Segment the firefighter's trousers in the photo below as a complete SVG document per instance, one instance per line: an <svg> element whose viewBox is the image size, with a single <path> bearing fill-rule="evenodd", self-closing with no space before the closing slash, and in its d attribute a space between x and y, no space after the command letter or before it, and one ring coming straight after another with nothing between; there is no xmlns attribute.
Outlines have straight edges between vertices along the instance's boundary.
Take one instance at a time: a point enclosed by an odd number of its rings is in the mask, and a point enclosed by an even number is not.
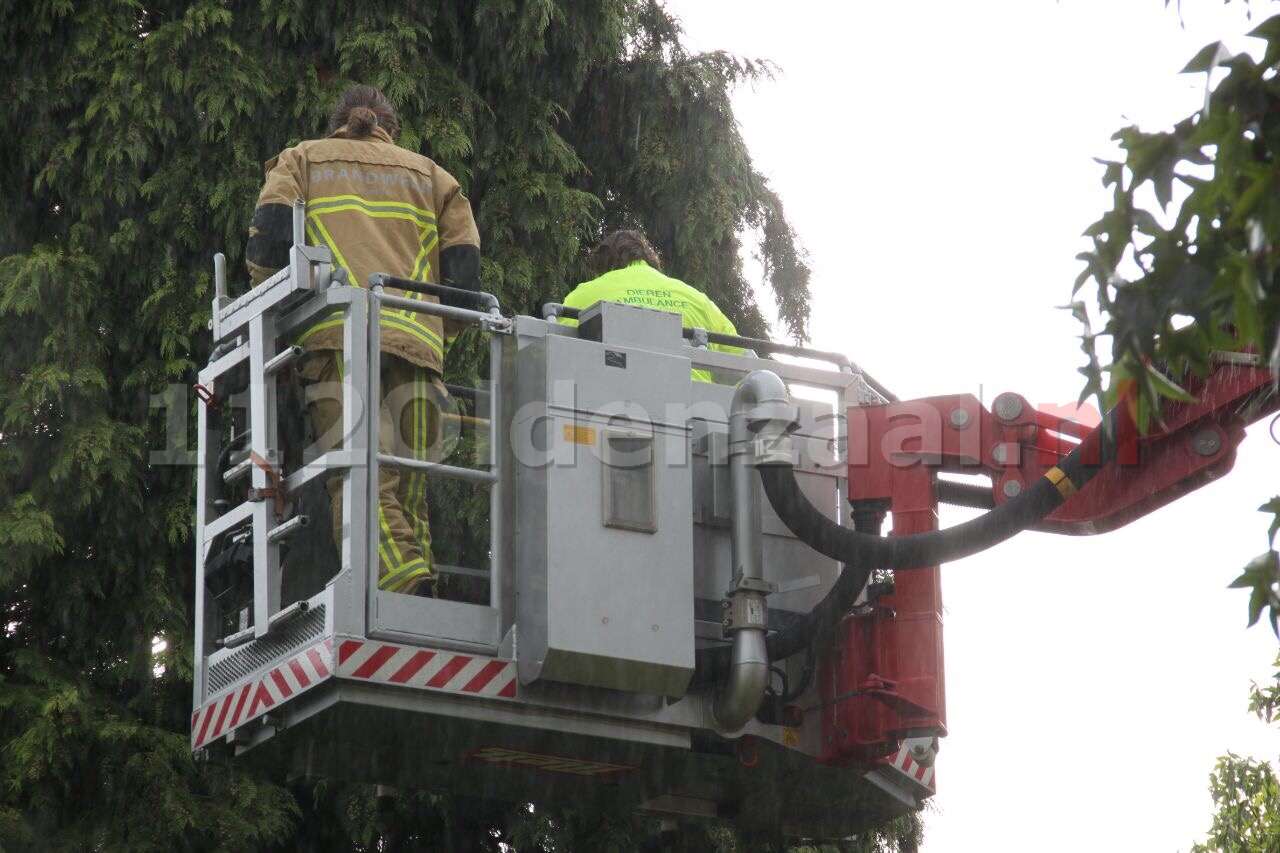
<svg viewBox="0 0 1280 853"><path fill-rule="evenodd" d="M430 551L431 537L427 512L426 473L382 465L379 469L379 508L377 522L380 589L396 592L422 593L436 580ZM379 391L379 452L425 461L433 457L440 434L440 407L447 393L437 373L385 352L381 358L381 387ZM311 354L300 372L306 383L306 399L316 438L316 450L321 453L342 447L342 353L334 351L321 351ZM342 523L342 475L328 479L334 536L340 551Z"/></svg>

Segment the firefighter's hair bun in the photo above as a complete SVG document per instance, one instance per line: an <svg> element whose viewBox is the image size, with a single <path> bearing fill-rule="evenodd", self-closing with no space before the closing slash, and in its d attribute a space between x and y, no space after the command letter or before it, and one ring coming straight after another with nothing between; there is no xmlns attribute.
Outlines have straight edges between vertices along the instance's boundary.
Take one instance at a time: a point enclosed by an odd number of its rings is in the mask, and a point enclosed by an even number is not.
<svg viewBox="0 0 1280 853"><path fill-rule="evenodd" d="M351 135L358 137L367 136L378 123L377 116L373 110L365 106L356 106L351 109L348 119L348 129Z"/></svg>
<svg viewBox="0 0 1280 853"><path fill-rule="evenodd" d="M380 127L394 139L399 135L399 124L394 108L382 93L374 87L358 84L347 89L339 99L330 116L328 133L332 134L345 126L352 137L367 137L375 127Z"/></svg>

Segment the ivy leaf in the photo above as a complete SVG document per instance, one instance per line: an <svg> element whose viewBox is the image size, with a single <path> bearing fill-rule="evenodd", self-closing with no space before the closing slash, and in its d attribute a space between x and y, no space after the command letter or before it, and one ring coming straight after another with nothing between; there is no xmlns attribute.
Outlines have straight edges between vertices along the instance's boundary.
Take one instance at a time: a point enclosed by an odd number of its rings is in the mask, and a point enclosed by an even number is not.
<svg viewBox="0 0 1280 853"><path fill-rule="evenodd" d="M1164 304L1165 310L1186 313L1190 313L1203 304L1205 296L1213 281L1213 275L1201 265L1190 263L1178 268L1171 277L1166 290Z"/></svg>
<svg viewBox="0 0 1280 853"><path fill-rule="evenodd" d="M1258 511L1268 513L1272 513L1274 517L1268 531L1269 543L1274 544L1277 533L1280 533L1280 496L1277 496L1261 506Z"/></svg>
<svg viewBox="0 0 1280 853"><path fill-rule="evenodd" d="M1198 51L1182 70L1181 73L1207 73L1219 66L1227 63L1236 56L1221 42L1214 42L1204 46Z"/></svg>
<svg viewBox="0 0 1280 853"><path fill-rule="evenodd" d="M1085 263L1086 267L1077 278L1073 288L1072 295L1074 296L1085 283L1091 278L1095 279L1101 288L1105 286L1110 276L1110 271L1101 257L1095 252L1082 252L1075 257ZM1090 230L1097 226L1101 223L1096 223Z"/></svg>
<svg viewBox="0 0 1280 853"><path fill-rule="evenodd" d="M1280 58L1280 14L1263 22L1248 34L1251 37L1265 40L1267 44L1267 49L1261 64L1264 68L1274 67Z"/></svg>
<svg viewBox="0 0 1280 853"><path fill-rule="evenodd" d="M1258 556L1247 565L1243 573L1229 584L1227 588L1252 589L1248 606L1248 625L1252 626L1258 621L1264 609L1269 610L1269 618L1275 633L1280 639L1280 598L1277 594L1277 584L1280 584L1280 553L1273 550Z"/></svg>
<svg viewBox="0 0 1280 853"><path fill-rule="evenodd" d="M1104 187L1118 186L1122 183L1124 164L1122 163L1094 157L1095 162L1105 167L1103 174L1102 183Z"/></svg>

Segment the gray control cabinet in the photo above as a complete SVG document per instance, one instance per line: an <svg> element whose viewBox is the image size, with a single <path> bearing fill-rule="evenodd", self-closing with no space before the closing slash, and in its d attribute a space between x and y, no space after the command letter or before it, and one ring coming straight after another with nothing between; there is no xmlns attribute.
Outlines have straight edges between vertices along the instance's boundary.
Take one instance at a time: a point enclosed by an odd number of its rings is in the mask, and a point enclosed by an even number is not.
<svg viewBox="0 0 1280 853"><path fill-rule="evenodd" d="M692 490L689 430L684 414L691 384L689 359L624 345L553 335L530 342L521 353L518 381L520 399L510 438L516 479L517 651L519 678L524 685L543 680L677 697L685 693L694 665ZM658 315L660 322L674 322L674 334L680 334L677 315Z"/></svg>

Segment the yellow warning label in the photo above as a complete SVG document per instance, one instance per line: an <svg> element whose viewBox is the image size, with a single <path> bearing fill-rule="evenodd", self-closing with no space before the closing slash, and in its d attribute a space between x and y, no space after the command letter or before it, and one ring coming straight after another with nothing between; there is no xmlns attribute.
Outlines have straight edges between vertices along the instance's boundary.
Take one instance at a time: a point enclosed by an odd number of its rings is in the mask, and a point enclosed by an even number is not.
<svg viewBox="0 0 1280 853"><path fill-rule="evenodd" d="M1049 480L1058 490L1064 499L1069 499L1074 495L1077 489L1072 480L1059 468L1055 466L1045 473L1045 478Z"/></svg>
<svg viewBox="0 0 1280 853"><path fill-rule="evenodd" d="M612 764L563 756L549 755L497 747L482 747L469 754L468 758L493 764L499 764L590 777L607 777L625 774L637 769L637 765Z"/></svg>
<svg viewBox="0 0 1280 853"><path fill-rule="evenodd" d="M793 728L783 728L781 734L781 739L784 746L795 748L799 746L800 738L798 731Z"/></svg>
<svg viewBox="0 0 1280 853"><path fill-rule="evenodd" d="M563 433L565 441L576 444L589 445L594 445L596 442L596 429L587 426L571 424L563 424Z"/></svg>

